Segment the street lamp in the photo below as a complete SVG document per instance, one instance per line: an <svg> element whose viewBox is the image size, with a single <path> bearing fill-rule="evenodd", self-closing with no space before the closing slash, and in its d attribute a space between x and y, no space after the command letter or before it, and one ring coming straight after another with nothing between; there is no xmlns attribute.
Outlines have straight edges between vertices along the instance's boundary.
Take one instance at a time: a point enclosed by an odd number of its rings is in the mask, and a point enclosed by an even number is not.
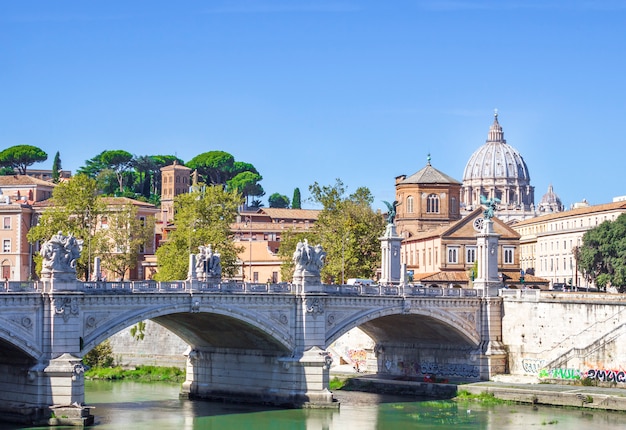
<svg viewBox="0 0 626 430"><path fill-rule="evenodd" d="M251 217L245 217L247 226L248 224L249 230L249 282L252 282L252 226Z"/></svg>

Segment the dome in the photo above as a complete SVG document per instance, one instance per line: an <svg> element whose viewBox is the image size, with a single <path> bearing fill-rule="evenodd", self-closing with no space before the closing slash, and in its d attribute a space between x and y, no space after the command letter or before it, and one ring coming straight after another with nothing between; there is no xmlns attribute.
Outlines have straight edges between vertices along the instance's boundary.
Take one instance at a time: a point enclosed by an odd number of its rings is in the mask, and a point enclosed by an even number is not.
<svg viewBox="0 0 626 430"><path fill-rule="evenodd" d="M539 212L558 212L563 211L563 205L559 196L553 191L553 187L550 183L547 193L543 195L543 196L539 205Z"/></svg>
<svg viewBox="0 0 626 430"><path fill-rule="evenodd" d="M518 151L506 142L502 129L498 121L498 115L496 110L493 123L489 130L487 141L473 153L466 165L464 173L461 193L462 205L465 211L470 211L481 205L482 197L489 199L497 199L499 202L496 209L496 214L502 221L522 220L535 216L534 195L534 188L530 183L530 177L527 165Z"/></svg>
<svg viewBox="0 0 626 430"><path fill-rule="evenodd" d="M530 182L530 177L526 163L518 151L514 148L506 143L503 134L502 128L498 121L497 111L494 116L494 121L490 128L486 143L477 150L470 158L466 165L463 177L463 181L482 180L515 179L518 185L528 185Z"/></svg>

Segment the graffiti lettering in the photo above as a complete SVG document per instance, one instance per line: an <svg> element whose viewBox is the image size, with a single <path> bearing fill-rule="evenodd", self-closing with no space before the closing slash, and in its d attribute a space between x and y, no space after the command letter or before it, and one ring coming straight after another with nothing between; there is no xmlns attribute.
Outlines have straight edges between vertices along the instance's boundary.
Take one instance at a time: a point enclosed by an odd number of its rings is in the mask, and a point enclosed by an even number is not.
<svg viewBox="0 0 626 430"><path fill-rule="evenodd" d="M609 382L626 383L626 373L623 371L612 370L596 369L589 369L586 375L588 379L597 380L603 382Z"/></svg>
<svg viewBox="0 0 626 430"><path fill-rule="evenodd" d="M543 367L545 363L545 360L541 359L523 359L522 362L522 366L525 373L530 374L537 374Z"/></svg>
<svg viewBox="0 0 626 430"><path fill-rule="evenodd" d="M579 380L582 376L582 372L578 369L559 368L553 369L546 369L544 368L539 371L538 377L541 378L559 379L566 380Z"/></svg>
<svg viewBox="0 0 626 430"><path fill-rule="evenodd" d="M462 363L458 364L452 363L448 364L426 363L421 363L419 366L419 372L423 374L428 374L452 376L469 377L479 377L479 371L477 366L470 365Z"/></svg>

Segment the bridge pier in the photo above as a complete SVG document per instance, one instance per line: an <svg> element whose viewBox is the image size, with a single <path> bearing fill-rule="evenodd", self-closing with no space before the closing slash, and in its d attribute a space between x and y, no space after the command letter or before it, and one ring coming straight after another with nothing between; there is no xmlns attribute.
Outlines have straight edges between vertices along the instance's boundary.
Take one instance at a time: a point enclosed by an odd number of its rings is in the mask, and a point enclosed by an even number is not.
<svg viewBox="0 0 626 430"><path fill-rule="evenodd" d="M208 347L191 349L186 352L187 358L186 380L182 387L181 396L188 398L225 399L236 401L273 404L294 407L306 407L321 408L338 406L328 388L329 382L329 371L332 359L325 350L326 332L323 298L324 294L319 292L323 287L319 282L313 283L302 282L299 287L304 293L294 296L296 308L292 327L293 343L293 350L244 349Z"/></svg>

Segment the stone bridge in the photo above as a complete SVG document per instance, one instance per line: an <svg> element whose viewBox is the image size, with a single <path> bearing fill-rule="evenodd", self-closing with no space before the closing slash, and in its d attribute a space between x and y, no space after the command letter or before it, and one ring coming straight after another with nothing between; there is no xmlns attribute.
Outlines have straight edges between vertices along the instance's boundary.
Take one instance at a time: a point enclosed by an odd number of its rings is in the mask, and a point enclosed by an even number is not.
<svg viewBox="0 0 626 430"><path fill-rule="evenodd" d="M51 280L43 283L8 282L0 296L0 412L4 420L46 422L51 415L76 417L86 423L90 414L85 402L82 357L93 348L114 334L144 320L151 320L167 328L188 343L186 378L180 395L191 398L224 398L296 406L336 406L328 387L331 358L327 350L330 344L354 327L359 327L375 340L378 371L381 375L422 377L426 374L468 380L489 379L492 374L505 372L506 356L501 341L502 298L480 296L476 290L427 288L404 286L363 286L300 285L297 289L288 284L246 284L230 282L214 283L197 281L113 283Z"/></svg>

